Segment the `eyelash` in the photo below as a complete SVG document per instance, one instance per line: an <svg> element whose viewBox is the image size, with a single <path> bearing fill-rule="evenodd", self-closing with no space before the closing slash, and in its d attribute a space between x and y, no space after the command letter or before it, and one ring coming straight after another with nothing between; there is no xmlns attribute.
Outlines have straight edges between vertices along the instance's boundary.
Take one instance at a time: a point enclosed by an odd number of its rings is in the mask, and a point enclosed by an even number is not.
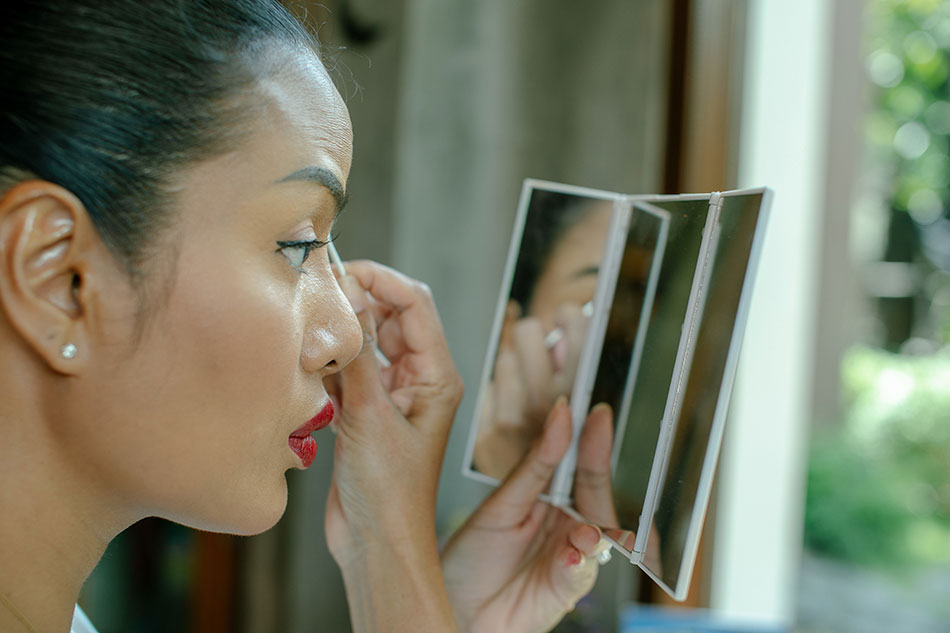
<svg viewBox="0 0 950 633"><path fill-rule="evenodd" d="M324 247L335 239L331 236L327 241L318 240L280 241L276 242L278 246L277 253L283 253L288 259L293 267L300 272L307 272L302 268L312 251ZM288 249L302 251L302 258L298 264L288 255L284 252Z"/></svg>

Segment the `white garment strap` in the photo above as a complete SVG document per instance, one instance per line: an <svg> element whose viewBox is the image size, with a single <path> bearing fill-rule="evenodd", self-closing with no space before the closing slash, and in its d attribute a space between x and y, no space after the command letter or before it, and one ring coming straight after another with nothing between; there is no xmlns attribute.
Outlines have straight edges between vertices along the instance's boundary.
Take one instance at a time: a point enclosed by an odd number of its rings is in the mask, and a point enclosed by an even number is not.
<svg viewBox="0 0 950 633"><path fill-rule="evenodd" d="M95 628L80 607L77 604L74 611L74 616L71 627L71 633L97 633Z"/></svg>

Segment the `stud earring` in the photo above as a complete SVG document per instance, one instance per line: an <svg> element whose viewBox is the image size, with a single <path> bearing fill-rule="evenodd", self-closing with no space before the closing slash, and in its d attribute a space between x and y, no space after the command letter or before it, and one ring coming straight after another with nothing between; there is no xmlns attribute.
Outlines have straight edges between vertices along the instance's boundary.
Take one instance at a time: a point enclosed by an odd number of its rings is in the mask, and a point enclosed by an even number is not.
<svg viewBox="0 0 950 633"><path fill-rule="evenodd" d="M60 351L62 357L67 360L72 359L76 356L77 351L77 347L72 343L68 343L63 345Z"/></svg>

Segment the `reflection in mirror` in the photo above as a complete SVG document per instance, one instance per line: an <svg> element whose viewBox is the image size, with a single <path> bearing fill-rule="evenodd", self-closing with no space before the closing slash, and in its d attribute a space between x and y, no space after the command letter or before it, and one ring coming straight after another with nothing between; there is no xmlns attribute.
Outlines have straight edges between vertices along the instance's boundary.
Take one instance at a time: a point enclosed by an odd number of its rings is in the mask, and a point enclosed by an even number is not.
<svg viewBox="0 0 950 633"><path fill-rule="evenodd" d="M571 393L589 319L613 210L613 201L534 188L529 201L519 253L515 266L509 298L489 384L482 400L472 464L477 471L497 479L503 479L521 459L540 432L543 422L557 397Z"/></svg>
<svg viewBox="0 0 950 633"><path fill-rule="evenodd" d="M709 204L707 196L691 200L668 200L651 203L668 213L666 244L657 254L661 257L651 305L644 313L642 327L637 327L639 319L631 319L631 304L635 305L641 293L645 252L651 250L649 232L639 231L635 222L627 237L601 361L594 384L592 403L605 402L612 406L617 415L614 459L613 494L616 522L601 524L603 528L622 528L627 532L614 540L630 544L628 555L632 555L633 538L637 531L646 496L680 340L681 329L685 319ZM639 335L642 349L638 363L642 370L629 372L619 369L633 360L635 343ZM634 218L657 218L644 212L635 213ZM643 557L655 557L648 547Z"/></svg>
<svg viewBox="0 0 950 633"><path fill-rule="evenodd" d="M724 196L719 219L719 243L707 275L705 301L685 384L679 416L673 428L671 450L660 489L649 540L659 552L659 564L653 568L644 560L644 565L678 598L685 596L699 538L722 434L724 418L738 354L744 315L740 310L740 300L753 252L763 193Z"/></svg>
<svg viewBox="0 0 950 633"><path fill-rule="evenodd" d="M496 318L496 336L485 371L465 472L484 481L503 480L528 451L558 395L574 396L575 414L589 405L590 414L561 469L573 472L572 507L565 509L601 526L606 536L632 561L639 564L677 599L685 598L707 502L748 302L741 299L761 242L764 193L722 194L717 225L713 227L709 195L629 197L630 207L622 207L610 193L588 195L528 186L522 205L523 230L510 266L511 285ZM596 326L597 340L586 341L589 322Z"/></svg>

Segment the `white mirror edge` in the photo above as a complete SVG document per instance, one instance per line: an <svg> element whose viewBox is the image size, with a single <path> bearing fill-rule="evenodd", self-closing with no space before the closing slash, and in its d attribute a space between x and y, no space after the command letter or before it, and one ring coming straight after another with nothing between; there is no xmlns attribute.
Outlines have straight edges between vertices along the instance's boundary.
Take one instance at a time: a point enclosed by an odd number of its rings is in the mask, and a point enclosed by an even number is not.
<svg viewBox="0 0 950 633"><path fill-rule="evenodd" d="M665 422L672 418L665 413L652 468L650 481L639 525L647 525L647 530L639 530L634 550L628 550L608 536L604 536L615 550L640 568L675 600L683 601L688 593L719 454L726 417L751 299L751 293L758 266L774 192L768 187L749 188L710 194L626 195L535 179L526 179L523 184L497 308L479 389L479 399L474 410L476 416L482 405L485 387L490 379L491 362L497 349L497 342L504 316L505 300L510 293L512 274L517 258L532 190L538 189L616 201L620 200L661 213L665 211L648 203L672 201L710 200L711 205L720 203L722 198L762 194L755 233L744 280L723 381L706 452L695 503L688 529L682 564L675 589L671 587L644 564L644 550L669 455L673 428ZM472 423L462 466L462 475L492 485L498 485L500 481L477 471L471 467L478 424ZM692 344L685 334L681 339L675 367L679 369L679 380L688 375L689 367L680 365ZM718 213L708 214L699 259L708 258L713 231L709 221ZM695 272L688 308L695 308L697 285L708 272L705 265ZM569 504L557 503L548 495L542 495L542 499L555 505L579 521L589 522ZM675 400L680 385L671 385L671 395ZM673 406L668 395L668 413Z"/></svg>
<svg viewBox="0 0 950 633"><path fill-rule="evenodd" d="M762 194L752 245L750 251L722 382L708 442L694 506L690 518L680 571L675 588L671 588L642 562L637 565L676 601L686 600L696 559L722 441L729 404L739 358L755 280L770 214L773 192L768 186L723 192L720 197L727 198Z"/></svg>

